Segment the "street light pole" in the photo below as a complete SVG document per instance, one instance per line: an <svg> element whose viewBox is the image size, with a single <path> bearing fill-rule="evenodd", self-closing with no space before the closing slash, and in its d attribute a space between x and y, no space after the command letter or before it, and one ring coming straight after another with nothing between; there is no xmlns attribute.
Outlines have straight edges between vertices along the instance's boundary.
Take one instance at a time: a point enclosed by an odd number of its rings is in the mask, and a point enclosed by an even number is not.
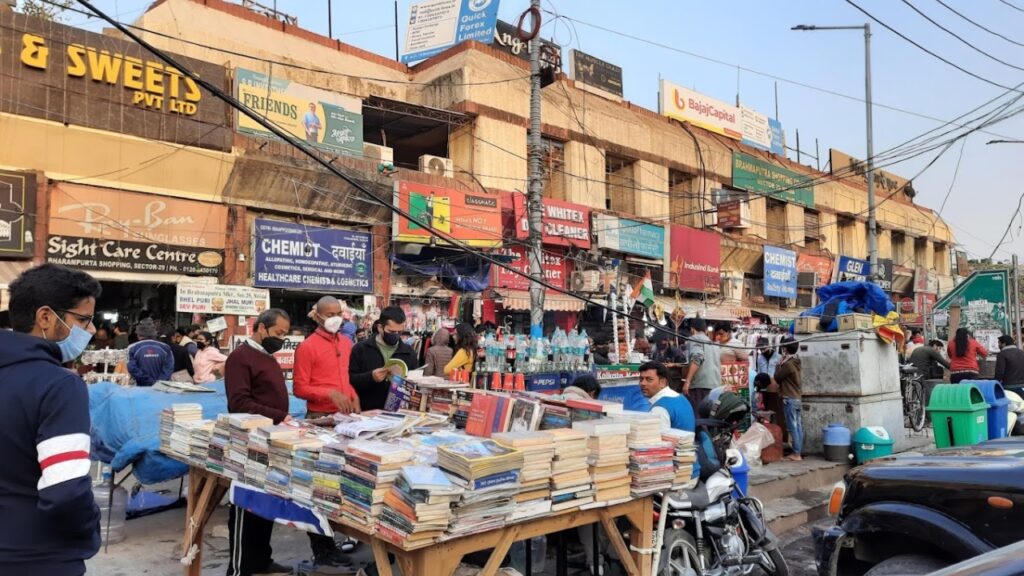
<svg viewBox="0 0 1024 576"><path fill-rule="evenodd" d="M865 94L866 116L866 176L868 203L868 254L870 273L869 279L874 283L878 283L878 259L876 210L873 137L873 115L871 59L870 40L871 36L870 25L866 23L858 26L831 26L797 25L790 29L798 31L838 30L863 30L865 46Z"/></svg>

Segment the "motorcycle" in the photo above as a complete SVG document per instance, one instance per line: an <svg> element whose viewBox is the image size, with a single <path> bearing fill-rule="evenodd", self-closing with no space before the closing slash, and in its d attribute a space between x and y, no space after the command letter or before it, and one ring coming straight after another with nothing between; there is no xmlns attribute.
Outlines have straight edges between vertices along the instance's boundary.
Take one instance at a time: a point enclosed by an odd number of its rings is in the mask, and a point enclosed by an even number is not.
<svg viewBox="0 0 1024 576"><path fill-rule="evenodd" d="M758 499L741 495L729 467L740 462L740 453L733 448L726 451L726 464L692 490L665 493L661 501L655 540L653 564L659 576L730 576L750 574L755 568L760 568L769 576L789 576L788 566L779 548L778 540L765 523L763 507Z"/></svg>

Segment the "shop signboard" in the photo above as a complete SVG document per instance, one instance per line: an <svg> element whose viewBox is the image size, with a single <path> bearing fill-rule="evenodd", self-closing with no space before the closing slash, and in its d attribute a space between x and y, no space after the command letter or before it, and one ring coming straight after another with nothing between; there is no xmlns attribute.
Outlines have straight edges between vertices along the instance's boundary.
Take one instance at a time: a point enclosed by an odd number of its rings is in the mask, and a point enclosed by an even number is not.
<svg viewBox="0 0 1024 576"><path fill-rule="evenodd" d="M763 258L764 270L764 295L788 299L795 299L797 294L797 255L795 251L773 246L765 246Z"/></svg>
<svg viewBox="0 0 1024 576"><path fill-rule="evenodd" d="M579 50L572 49L570 62L572 77L576 83L592 87L621 99L623 95L623 79L622 68L618 66L594 57Z"/></svg>
<svg viewBox="0 0 1024 576"><path fill-rule="evenodd" d="M228 106L177 70L169 66L132 41L73 27L3 9L0 13L0 66L5 78L0 84L0 112L52 121L180 144L229 151L231 147L231 133L225 122ZM229 89L225 67L174 54L178 62L222 90Z"/></svg>
<svg viewBox="0 0 1024 576"><path fill-rule="evenodd" d="M241 68L235 68L236 96L240 102L263 117L288 134L317 148L334 153L363 156L363 130L362 103L360 99L318 89L284 79ZM273 139L275 135L247 116L238 111L236 115L237 128L240 133Z"/></svg>
<svg viewBox="0 0 1024 576"><path fill-rule="evenodd" d="M257 316L269 307L270 296L268 290L244 286L188 282L181 282L177 284L176 307L177 312L190 313L245 316Z"/></svg>
<svg viewBox="0 0 1024 576"><path fill-rule="evenodd" d="M851 281L867 282L870 270L870 265L868 261L847 256L840 256L836 270L836 282Z"/></svg>
<svg viewBox="0 0 1024 576"><path fill-rule="evenodd" d="M826 285L830 282L832 275L832 259L824 256L816 256L800 253L797 258L797 269L798 273L814 273L816 276L816 282L818 287Z"/></svg>
<svg viewBox="0 0 1024 576"><path fill-rule="evenodd" d="M829 149L829 158L831 174L840 178L851 179L866 187L867 183L866 172L866 162L834 149ZM874 183L878 192L886 195L890 195L901 190L908 184L908 180L881 169L875 168L874 173Z"/></svg>
<svg viewBox="0 0 1024 576"><path fill-rule="evenodd" d="M781 156L785 154L781 123L751 108L740 105L742 136L741 142L750 146L762 149Z"/></svg>
<svg viewBox="0 0 1024 576"><path fill-rule="evenodd" d="M688 89L663 79L660 84L659 101L659 113L668 117L693 124L710 131L738 140L743 137L743 132L740 108Z"/></svg>
<svg viewBox="0 0 1024 576"><path fill-rule="evenodd" d="M665 231L664 227L605 214L597 214L594 219L594 224L599 248L608 249L652 259L660 260L664 258Z"/></svg>
<svg viewBox="0 0 1024 576"><path fill-rule="evenodd" d="M811 178L768 162L740 152L733 152L732 184L736 188L768 196L810 208L814 208L814 186L808 182Z"/></svg>
<svg viewBox="0 0 1024 576"><path fill-rule="evenodd" d="M511 258L509 265L519 272L514 273L497 266L491 265L491 287L518 290L528 290L530 286L530 264L528 256L528 248L522 245L510 245L495 250L492 255ZM545 249L543 255L542 267L545 281L557 287L564 289L568 287L568 279L573 268L571 261L560 251Z"/></svg>
<svg viewBox="0 0 1024 576"><path fill-rule="evenodd" d="M34 227L36 215L36 177L34 172L22 172L0 171L0 258L31 258L35 252Z"/></svg>
<svg viewBox="0 0 1024 576"><path fill-rule="evenodd" d="M590 223L590 209L584 206L558 200L544 199L542 221L544 244L575 247L588 250L591 246ZM527 216L526 198L525 194L511 194L516 225L516 238L522 240L529 238L529 224Z"/></svg>
<svg viewBox="0 0 1024 576"><path fill-rule="evenodd" d="M667 286L690 292L715 293L720 292L720 264L721 256L720 239L716 234L678 225L670 225L670 258L667 277Z"/></svg>
<svg viewBox="0 0 1024 576"><path fill-rule="evenodd" d="M51 187L47 258L49 262L85 269L146 273L220 276L223 266L227 221L227 206L163 196L136 193L65 183Z"/></svg>
<svg viewBox="0 0 1024 576"><path fill-rule="evenodd" d="M444 245L451 245L448 241L434 235L431 230L447 235L468 246L493 248L502 244L502 227L499 195L468 193L453 189L405 181L395 182L393 203L408 212L419 222L431 226L427 229L395 213L392 228L396 241L403 242Z"/></svg>
<svg viewBox="0 0 1024 576"><path fill-rule="evenodd" d="M927 315L927 308L931 305L934 310L947 312L954 306L960 307L960 318L959 327L965 327L976 332L980 330L1000 330L1004 333L1010 333L1011 323L1008 308L1010 289L1010 272L1006 269L977 271L940 299L936 299L933 293L917 292L915 296L919 313Z"/></svg>
<svg viewBox="0 0 1024 576"><path fill-rule="evenodd" d="M425 0L410 5L404 50L399 60L406 64L426 59L462 42L471 40L489 44L493 39L500 0Z"/></svg>
<svg viewBox="0 0 1024 576"><path fill-rule="evenodd" d="M516 26L499 19L496 23L492 47L517 57L525 61L529 61L532 40L525 42L519 39ZM541 69L560 68L560 46L548 39L538 38L541 43Z"/></svg>
<svg viewBox="0 0 1024 576"><path fill-rule="evenodd" d="M371 293L373 289L372 261L373 243L371 233L313 226L258 218L254 221L253 284L260 287L306 290L328 293Z"/></svg>
<svg viewBox="0 0 1024 576"><path fill-rule="evenodd" d="M732 200L717 204L717 225L721 228L725 229L730 228L746 228L750 226L750 213L749 202L742 200Z"/></svg>
<svg viewBox="0 0 1024 576"><path fill-rule="evenodd" d="M888 292L892 292L893 272L893 260L878 258L877 263L878 268L875 274L878 284L883 291Z"/></svg>

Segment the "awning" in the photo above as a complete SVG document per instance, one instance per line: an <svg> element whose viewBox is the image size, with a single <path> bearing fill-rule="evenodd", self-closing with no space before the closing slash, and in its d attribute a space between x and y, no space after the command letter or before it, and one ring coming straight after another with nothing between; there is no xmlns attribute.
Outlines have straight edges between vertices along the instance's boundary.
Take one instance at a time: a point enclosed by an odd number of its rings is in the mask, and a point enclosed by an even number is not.
<svg viewBox="0 0 1024 576"><path fill-rule="evenodd" d="M751 308L751 310L763 316L768 317L773 320L791 320L797 318L800 311L787 309L787 310L767 308Z"/></svg>
<svg viewBox="0 0 1024 576"><path fill-rule="evenodd" d="M586 302L578 298L562 294L553 294L549 293L544 296L544 311L580 312L584 310ZM530 296L528 291L495 289L501 297L502 307L506 310L530 311Z"/></svg>

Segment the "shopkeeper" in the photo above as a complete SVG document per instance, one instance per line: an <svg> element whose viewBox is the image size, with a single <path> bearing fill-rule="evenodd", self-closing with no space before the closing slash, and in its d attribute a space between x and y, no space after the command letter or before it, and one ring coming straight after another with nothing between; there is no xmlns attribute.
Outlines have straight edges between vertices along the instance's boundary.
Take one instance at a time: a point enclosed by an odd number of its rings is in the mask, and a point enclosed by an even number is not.
<svg viewBox="0 0 1024 576"><path fill-rule="evenodd" d="M252 337L247 339L230 354L225 364L225 383L229 412L257 414L271 418L275 424L290 420L288 412L289 400L283 372L273 354L284 346L284 338L290 331L290 318L284 310L272 308L261 313L254 324ZM229 561L227 574L289 574L292 570L273 561L270 543L274 522L229 504Z"/></svg>
<svg viewBox="0 0 1024 576"><path fill-rule="evenodd" d="M420 367L415 353L409 345L401 341L401 334L405 329L406 317L401 307L391 306L382 310L379 320L375 324L375 336L360 342L353 348L349 364L349 374L351 383L358 395L362 411L384 408L389 391L388 370L384 365L391 359L402 360L410 371Z"/></svg>

